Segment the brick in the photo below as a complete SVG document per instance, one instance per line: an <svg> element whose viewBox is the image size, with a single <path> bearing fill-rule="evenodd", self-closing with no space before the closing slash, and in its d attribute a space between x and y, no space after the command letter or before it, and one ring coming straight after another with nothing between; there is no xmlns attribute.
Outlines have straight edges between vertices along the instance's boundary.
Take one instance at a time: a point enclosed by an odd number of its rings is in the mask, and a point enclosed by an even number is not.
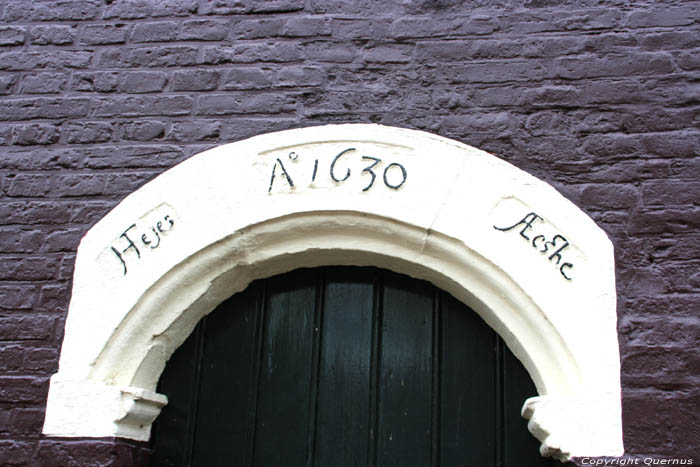
<svg viewBox="0 0 700 467"><path fill-rule="evenodd" d="M673 208L661 209L646 209L638 211L631 219L629 227L629 234L635 234L686 233L689 228L694 229L700 228L700 208L693 207L684 209Z"/></svg>
<svg viewBox="0 0 700 467"><path fill-rule="evenodd" d="M349 46L345 44L341 44L326 42L316 42L305 44L304 51L304 55L307 60L311 59L319 62L338 63L348 63L353 62L358 55L358 49Z"/></svg>
<svg viewBox="0 0 700 467"><path fill-rule="evenodd" d="M624 34L620 33L609 33L607 34L599 34L587 36L581 43L584 52L590 53L600 56L610 54L628 54L635 50L639 50L639 37L635 35Z"/></svg>
<svg viewBox="0 0 700 467"><path fill-rule="evenodd" d="M31 459L34 446L32 442L24 441L17 441L4 439L0 441L0 457L7 466L27 466L31 465Z"/></svg>
<svg viewBox="0 0 700 467"><path fill-rule="evenodd" d="M173 74L173 91L202 91L213 90L217 88L221 76L221 72L217 70L207 70L200 69L196 70L188 70L178 71Z"/></svg>
<svg viewBox="0 0 700 467"><path fill-rule="evenodd" d="M51 201L22 201L20 202L4 202L0 203L0 225L19 224L27 224L31 225L44 224L62 224L69 222L71 213L69 206Z"/></svg>
<svg viewBox="0 0 700 467"><path fill-rule="evenodd" d="M528 40L521 44L522 48L520 55L531 58L553 58L582 53L586 47L586 43L579 37L556 37L552 38L546 37L533 40ZM502 57L496 52L492 54L490 48L485 51L481 51L477 49L476 58L484 57L482 58ZM502 56L507 59L513 51L510 47ZM494 42L496 48L502 41L483 41L490 45ZM482 42L478 42L477 46Z"/></svg>
<svg viewBox="0 0 700 467"><path fill-rule="evenodd" d="M198 63L198 48L190 46L162 46L158 47L144 47L131 49L123 48L109 48L102 51L99 58L99 63L101 67L118 68L151 67L160 67L194 65Z"/></svg>
<svg viewBox="0 0 700 467"><path fill-rule="evenodd" d="M393 46L379 46L370 48L363 53L363 58L366 62L375 63L407 63L412 60L413 46L395 45Z"/></svg>
<svg viewBox="0 0 700 467"><path fill-rule="evenodd" d="M31 309L36 301L38 290L36 286L32 285L0 285L0 309L21 310Z"/></svg>
<svg viewBox="0 0 700 467"><path fill-rule="evenodd" d="M277 18L273 19L262 19L242 20L235 23L232 27L232 36L239 39L254 39L267 38L281 36L285 23L284 19Z"/></svg>
<svg viewBox="0 0 700 467"><path fill-rule="evenodd" d="M41 403L45 401L48 391L48 378L41 378L17 376L0 376L0 402L13 403Z"/></svg>
<svg viewBox="0 0 700 467"><path fill-rule="evenodd" d="M444 61L461 61L479 59L490 59L524 57L542 58L547 57L558 57L569 54L575 54L581 52L584 48L583 42L578 38L566 38L540 38L536 40L502 40L478 39L467 41L460 40L442 41L428 41L419 43L416 50L416 59L428 62L439 60Z"/></svg>
<svg viewBox="0 0 700 467"><path fill-rule="evenodd" d="M156 2L136 0L122 0L113 3L105 10L104 19L112 19L116 18L125 19L136 19L152 17L181 16L187 16L197 13L198 0L163 0Z"/></svg>
<svg viewBox="0 0 700 467"><path fill-rule="evenodd" d="M692 48L700 47L700 38L697 33L690 31L666 31L662 32L645 34L641 36L640 41L641 45L646 49L655 50L668 50Z"/></svg>
<svg viewBox="0 0 700 467"><path fill-rule="evenodd" d="M8 95L13 93L16 87L16 85L19 81L18 76L13 74L12 75L4 73L6 74L0 74L0 95Z"/></svg>
<svg viewBox="0 0 700 467"><path fill-rule="evenodd" d="M498 133L511 130L514 124L507 113L496 113L494 114L484 113L476 115L472 114L466 115L452 115L443 119L441 128L449 132L451 127L458 128L465 133L482 132Z"/></svg>
<svg viewBox="0 0 700 467"><path fill-rule="evenodd" d="M158 115L166 115L170 116L185 115L191 113L193 102L193 98L186 96L141 96L137 97L117 97L109 99L100 99L95 104L94 115L100 117L132 117Z"/></svg>
<svg viewBox="0 0 700 467"><path fill-rule="evenodd" d="M39 442L32 460L32 466L43 467L88 465L93 466L122 466L145 467L150 465L150 450L147 443L141 443L129 440L113 439L109 440L99 439L56 439L46 438Z"/></svg>
<svg viewBox="0 0 700 467"><path fill-rule="evenodd" d="M37 348L35 342L28 342L25 344L26 348L23 353L24 358L22 364L22 370L44 375L54 374L58 369L58 363L59 357L57 348Z"/></svg>
<svg viewBox="0 0 700 467"><path fill-rule="evenodd" d="M698 13L697 8L690 7L686 8L680 7L665 7L663 8L657 8L650 10L638 10L630 13L627 22L627 26L633 28L663 27L688 25L693 24L698 17Z"/></svg>
<svg viewBox="0 0 700 467"><path fill-rule="evenodd" d="M411 17L395 20L391 25L389 31L389 36L402 40L412 38L432 38L450 36L465 36L490 34L498 29L496 18L482 17L484 18L477 17L450 18L443 21L431 21L427 18L419 18Z"/></svg>
<svg viewBox="0 0 700 467"><path fill-rule="evenodd" d="M48 232L43 240L43 251L48 252L58 252L75 251L82 237L86 233L81 229L58 229Z"/></svg>
<svg viewBox="0 0 700 467"><path fill-rule="evenodd" d="M207 14L222 15L246 13L280 13L296 11L304 9L304 0L263 0L254 2L250 2L239 0L203 0L200 10L200 14Z"/></svg>
<svg viewBox="0 0 700 467"><path fill-rule="evenodd" d="M62 259L60 266L58 275L57 280L65 283L73 279L73 276L75 268L75 264L76 254L66 254ZM63 339L63 323L59 320L60 324L57 329L58 333L57 336L59 341Z"/></svg>
<svg viewBox="0 0 700 467"><path fill-rule="evenodd" d="M525 127L528 132L534 136L551 135L566 134L571 128L573 124L573 119L563 112L551 111L535 112L526 118Z"/></svg>
<svg viewBox="0 0 700 467"><path fill-rule="evenodd" d="M5 13L5 21L50 21L73 20L92 20L98 17L100 10L100 2L96 0L60 0L55 2L38 0L38 1L26 3L24 2L11 3L6 6Z"/></svg>
<svg viewBox="0 0 700 467"><path fill-rule="evenodd" d="M582 149L593 156L609 158L618 158L629 157L644 153L642 143L638 137L633 135L627 135L619 134L617 135L597 135L587 137L583 143Z"/></svg>
<svg viewBox="0 0 700 467"><path fill-rule="evenodd" d="M671 283L668 290L672 293L692 293L696 291L700 288L700 262L696 261L690 261L686 260L681 262L675 262L669 265L668 269L673 271L679 277Z"/></svg>
<svg viewBox="0 0 700 467"><path fill-rule="evenodd" d="M326 18L312 17L296 17L287 20L283 28L282 33L283 36L292 37L310 37L327 36L331 34L330 22Z"/></svg>
<svg viewBox="0 0 700 467"><path fill-rule="evenodd" d="M188 142L207 140L215 140L219 138L220 134L220 129L221 123L217 121L197 120L193 121L174 122L166 138L176 141Z"/></svg>
<svg viewBox="0 0 700 467"><path fill-rule="evenodd" d="M286 87L301 88L307 86L320 86L325 82L326 78L324 70L318 67L300 66L286 66L278 69L274 80L275 87Z"/></svg>
<svg viewBox="0 0 700 467"><path fill-rule="evenodd" d="M106 179L106 192L109 194L119 194L123 195L131 193L139 188L156 176L158 174L151 172L144 172L140 173L130 172L129 173L109 174ZM72 267L70 273L72 275Z"/></svg>
<svg viewBox="0 0 700 467"><path fill-rule="evenodd" d="M62 131L65 136L65 142L72 144L88 144L103 143L111 140L114 134L114 129L112 123L102 122L77 122L64 125Z"/></svg>
<svg viewBox="0 0 700 467"><path fill-rule="evenodd" d="M85 51L76 51L54 50L49 53L32 51L23 51L0 53L0 70L21 71L34 71L37 69L87 68L90 64L92 59L92 53Z"/></svg>
<svg viewBox="0 0 700 467"><path fill-rule="evenodd" d="M9 374L16 372L18 370L23 370L24 368L23 362L24 350L22 346L16 344L0 343L0 371ZM4 410L0 408L0 433L8 433L11 428L10 420L11 414L10 410Z"/></svg>
<svg viewBox="0 0 700 467"><path fill-rule="evenodd" d="M642 186L642 193L645 206L663 206L694 205L700 198L700 182L695 181L669 180L654 180L645 182Z"/></svg>
<svg viewBox="0 0 700 467"><path fill-rule="evenodd" d="M654 296L644 295L632 296L626 297L630 310L634 310L635 314L647 316L657 316L662 320L666 311L672 308L674 309L674 317L681 319L687 318L694 319L697 317L697 300L700 299L700 294L694 293L689 294L665 295Z"/></svg>
<svg viewBox="0 0 700 467"><path fill-rule="evenodd" d="M619 184L605 184L587 185L582 189L580 201L585 205L594 206L598 208L617 209L629 209L635 206L642 200L638 188L632 185L627 185Z"/></svg>
<svg viewBox="0 0 700 467"><path fill-rule="evenodd" d="M82 30L80 40L81 44L92 45L119 44L126 42L126 39L128 30L126 25L122 24L94 24L85 26Z"/></svg>
<svg viewBox="0 0 700 467"><path fill-rule="evenodd" d="M70 288L65 285L46 285L41 288L40 296L34 311L52 313L58 312L62 313L67 311L70 295ZM74 234L77 232L82 232L82 230L67 230L59 235L64 238L59 242L60 249L65 250L75 251L82 234L77 236ZM56 245L59 241L56 235L52 235L53 239L46 239ZM66 241L67 237L71 238Z"/></svg>
<svg viewBox="0 0 700 467"><path fill-rule="evenodd" d="M230 28L228 21L218 20L194 20L192 21L185 21L183 24L181 33L179 39L184 40L215 41L219 41L224 39L228 36Z"/></svg>
<svg viewBox="0 0 700 467"><path fill-rule="evenodd" d="M22 27L10 26L0 26L0 46L9 46L20 45L24 43L26 34L26 28Z"/></svg>
<svg viewBox="0 0 700 467"><path fill-rule="evenodd" d="M109 203L102 201L85 201L84 199L74 203L71 213L70 220L71 223L90 224L96 222L104 216L116 203Z"/></svg>
<svg viewBox="0 0 700 467"><path fill-rule="evenodd" d="M236 118L232 119L228 118L221 124L221 138L226 141L235 141L254 136L258 134L284 130L292 128L296 126L296 121L293 119L279 119L281 118L267 119Z"/></svg>
<svg viewBox="0 0 700 467"><path fill-rule="evenodd" d="M573 79L591 78L611 76L622 76L652 74L667 74L673 70L673 63L671 57L664 53L638 53L638 54L614 57L565 58L554 61L551 71L551 75L558 78Z"/></svg>
<svg viewBox="0 0 700 467"><path fill-rule="evenodd" d="M162 122L144 121L138 121L125 124L123 127L123 138L127 140L144 141L163 139L165 133L165 126Z"/></svg>
<svg viewBox="0 0 700 467"><path fill-rule="evenodd" d="M162 167L167 168L172 166L181 161L185 158L185 154L181 147L160 144L155 146L131 146L121 147L113 146L93 148L88 155L87 167L91 169L102 169L114 167L131 168L147 168Z"/></svg>
<svg viewBox="0 0 700 467"><path fill-rule="evenodd" d="M252 66L253 67L239 67L231 68L227 73L222 82L222 88L226 90L245 89L263 89L271 87L273 82L273 74L272 69Z"/></svg>
<svg viewBox="0 0 700 467"><path fill-rule="evenodd" d="M119 79L119 74L115 72L89 72L87 73L75 73L73 77L72 90L84 92L94 92L107 93L117 91Z"/></svg>
<svg viewBox="0 0 700 467"><path fill-rule="evenodd" d="M74 197L96 195L102 195L105 191L106 175L90 173L83 173L79 174L57 175L55 183L56 187L56 191L64 197Z"/></svg>
<svg viewBox="0 0 700 467"><path fill-rule="evenodd" d="M548 68L541 63L529 61L486 61L481 63L449 65L439 65L436 69L435 73L439 76L442 82L451 83L501 83L513 81L538 81L543 78Z"/></svg>
<svg viewBox="0 0 700 467"><path fill-rule="evenodd" d="M700 433L695 422L696 407L700 404L700 396L697 392L679 391L668 391L649 389L641 390L627 390L623 396L623 427L626 439L634 441L634 445L639 447L645 453L668 453L668 458L678 458L675 456L683 456L688 459L693 459L697 450L696 440L700 437ZM687 440L684 444L682 440Z"/></svg>
<svg viewBox="0 0 700 467"><path fill-rule="evenodd" d="M660 262L666 265L665 261L685 261L696 257L700 247L700 236L696 235L686 235L681 238L662 238L656 239L651 246L651 251L649 257L651 262Z"/></svg>
<svg viewBox="0 0 700 467"><path fill-rule="evenodd" d="M237 94L207 95L199 98L197 115L228 115L246 113L272 113L291 112L295 110L295 99L290 95L268 93L255 95L247 94Z"/></svg>
<svg viewBox="0 0 700 467"><path fill-rule="evenodd" d="M44 414L44 409L22 408L15 408L12 412L12 419L11 424L12 430L12 434L18 436L28 436L35 435L41 432L43 424L42 421Z"/></svg>
<svg viewBox="0 0 700 467"><path fill-rule="evenodd" d="M58 142L60 135L60 130L55 125L41 124L31 124L18 126L13 128L13 143L19 145L46 145Z"/></svg>
<svg viewBox="0 0 700 467"><path fill-rule="evenodd" d="M690 52L682 53L678 55L677 62L682 69L689 71L696 70L700 69L700 51L694 50L696 51Z"/></svg>
<svg viewBox="0 0 700 467"><path fill-rule="evenodd" d="M27 74L23 77L21 85L21 92L25 94L54 94L62 92L66 90L68 79L68 75L64 73L50 73Z"/></svg>
<svg viewBox="0 0 700 467"><path fill-rule="evenodd" d="M19 229L15 227L9 228L0 228L0 250L4 253L30 253L39 251L43 243L44 235L42 231L34 229Z"/></svg>
<svg viewBox="0 0 700 467"><path fill-rule="evenodd" d="M25 174L21 173L7 178L5 185L5 191L8 196L15 197L36 197L47 196L51 190L52 184L52 176L44 174Z"/></svg>
<svg viewBox="0 0 700 467"><path fill-rule="evenodd" d="M46 280L55 279L60 261L56 258L52 257L0 257L0 278L6 280L13 280L17 281Z"/></svg>
<svg viewBox="0 0 700 467"><path fill-rule="evenodd" d="M588 30L601 30L610 29L620 26L624 19L622 12L616 9L596 8L598 9L578 10L569 9L565 10L523 10L507 17L504 26L505 32L516 34L530 34L546 32Z"/></svg>
<svg viewBox="0 0 700 467"><path fill-rule="evenodd" d="M617 292L627 295L644 294L652 295L670 293L670 283L669 279L663 271L658 268L650 267L646 268L632 267L633 266L625 267L617 267L617 276L621 282Z"/></svg>
<svg viewBox="0 0 700 467"><path fill-rule="evenodd" d="M681 130L671 133L657 134L651 133L639 135L639 139L641 143L645 154L676 158L681 157L696 157L700 152L700 133L695 131Z"/></svg>
<svg viewBox="0 0 700 467"><path fill-rule="evenodd" d="M7 100L0 101L0 121L25 120L39 118L53 119L58 118L74 118L87 116L90 106L90 100L82 98L62 98L31 98Z"/></svg>
<svg viewBox="0 0 700 467"><path fill-rule="evenodd" d="M646 381L653 379L662 382L659 386L665 389L684 389L691 383L694 388L699 382L700 378L685 378L681 375L697 375L700 368L700 359L694 352L687 352L686 347L666 345L662 346L638 345L627 345L621 356L621 363L624 369L625 381L629 384L637 386L644 386Z"/></svg>
<svg viewBox="0 0 700 467"><path fill-rule="evenodd" d="M126 73L122 77L119 86L119 91L130 93L139 93L160 92L164 90L168 82L168 74L164 72L135 71Z"/></svg>
<svg viewBox="0 0 700 467"><path fill-rule="evenodd" d="M303 58L302 49L298 44L287 42L278 42L266 44L251 44L228 46L205 47L203 64L218 65L232 63L280 62L289 62L298 61Z"/></svg>
<svg viewBox="0 0 700 467"><path fill-rule="evenodd" d="M615 114L619 122L619 128L627 132L634 133L644 133L670 131L686 128L691 128L695 125L694 120L696 116L694 111L689 109L660 109L650 112L643 111L627 114Z"/></svg>
<svg viewBox="0 0 700 467"><path fill-rule="evenodd" d="M133 26L131 37L131 42L166 42L175 41L179 35L179 23L172 21L161 21L163 22L142 23L138 23Z"/></svg>
<svg viewBox="0 0 700 467"><path fill-rule="evenodd" d="M13 129L11 126L7 125L0 125L0 145L5 145L12 144L12 133Z"/></svg>
<svg viewBox="0 0 700 467"><path fill-rule="evenodd" d="M61 169L73 169L78 168L84 165L83 160L86 154L74 149L62 149L52 148L48 150L42 148L37 150L24 149L16 150L9 152L0 152L0 163L5 169L14 170L21 170L25 171L34 170Z"/></svg>
<svg viewBox="0 0 700 467"><path fill-rule="evenodd" d="M173 47L139 48L132 50L129 59L129 64L133 66L145 66L150 67L195 65L198 61L198 50L196 47L182 46L175 46Z"/></svg>
<svg viewBox="0 0 700 467"><path fill-rule="evenodd" d="M37 45L62 45L71 44L74 42L77 32L77 28L73 26L63 25L43 25L41 26L35 26L31 28L29 36L31 43Z"/></svg>
<svg viewBox="0 0 700 467"><path fill-rule="evenodd" d="M264 89L272 87L288 87L299 88L307 86L320 86L325 80L325 74L323 69L317 67L285 66L278 69L254 67L242 67L229 70L222 84L223 89Z"/></svg>

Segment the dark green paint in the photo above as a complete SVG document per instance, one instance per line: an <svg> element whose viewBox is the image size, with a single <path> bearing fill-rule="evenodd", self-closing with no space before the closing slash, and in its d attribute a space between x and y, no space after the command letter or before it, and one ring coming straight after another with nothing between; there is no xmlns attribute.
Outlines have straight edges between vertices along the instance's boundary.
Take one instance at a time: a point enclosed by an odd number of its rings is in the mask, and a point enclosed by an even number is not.
<svg viewBox="0 0 700 467"><path fill-rule="evenodd" d="M199 324L194 333L171 358L160 380L159 391L169 396L169 403L154 425L153 466L411 466L538 467L553 464L539 456L537 441L529 434L519 412L524 399L537 393L528 375L498 337L472 310L431 284L373 268L333 267L297 271L257 282L222 304Z"/></svg>

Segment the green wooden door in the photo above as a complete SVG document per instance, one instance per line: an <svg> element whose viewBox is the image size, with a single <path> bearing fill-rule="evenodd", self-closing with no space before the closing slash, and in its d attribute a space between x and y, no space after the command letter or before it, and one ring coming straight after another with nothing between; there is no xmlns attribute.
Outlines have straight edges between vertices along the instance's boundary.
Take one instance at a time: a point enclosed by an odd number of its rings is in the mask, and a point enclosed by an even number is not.
<svg viewBox="0 0 700 467"><path fill-rule="evenodd" d="M254 283L245 291L232 297L199 323L195 331L168 362L157 389L170 400L153 426L153 466L430 466L521 467L553 465L539 455L537 442L528 432L519 410L526 398L537 394L528 374L492 330L469 308L429 283L375 268L332 267L300 270Z"/></svg>

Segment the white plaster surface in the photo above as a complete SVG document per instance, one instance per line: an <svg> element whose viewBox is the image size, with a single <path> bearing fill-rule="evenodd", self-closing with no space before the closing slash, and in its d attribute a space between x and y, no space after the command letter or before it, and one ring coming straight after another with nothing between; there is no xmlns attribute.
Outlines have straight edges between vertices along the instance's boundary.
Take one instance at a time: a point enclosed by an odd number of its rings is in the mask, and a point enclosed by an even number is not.
<svg viewBox="0 0 700 467"><path fill-rule="evenodd" d="M167 359L190 333L199 319L252 281L301 267L327 265L375 265L429 280L472 307L499 333L531 374L540 394L522 407L531 431L542 443L542 453L563 459L573 456L619 455L623 453L613 249L608 238L589 217L545 183L483 151L424 132L373 125L353 124L306 128L269 134L207 150L172 168L126 198L87 233L79 247L59 370L51 379L44 433L57 436L117 436L145 440L165 398L153 392ZM521 236L525 223L504 231L531 213L538 215ZM545 254L539 251L557 235L561 235ZM567 242L559 261L550 255ZM375 180L367 169L374 162Z"/></svg>

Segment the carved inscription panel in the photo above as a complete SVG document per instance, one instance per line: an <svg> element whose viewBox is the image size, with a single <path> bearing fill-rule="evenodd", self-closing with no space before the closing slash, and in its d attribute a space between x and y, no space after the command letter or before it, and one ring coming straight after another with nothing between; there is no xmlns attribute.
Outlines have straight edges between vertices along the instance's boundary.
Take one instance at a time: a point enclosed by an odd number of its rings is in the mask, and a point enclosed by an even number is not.
<svg viewBox="0 0 700 467"><path fill-rule="evenodd" d="M373 151L367 151L356 145L350 144L340 150L334 150L324 147L302 147L271 158L272 162L269 176L268 193L294 190L300 187L317 187L330 183L334 186L339 186L357 178L362 179L361 192L367 192L380 185L391 190L400 190L408 181L408 171L402 161L395 160L395 155L389 160Z"/></svg>
<svg viewBox="0 0 700 467"><path fill-rule="evenodd" d="M177 228L179 223L172 208L166 204L163 204L134 219L131 223L125 223L122 231L116 233L115 238L100 255L100 260L109 268L111 273L118 271L118 275L125 276L131 271L139 266L142 262L147 261L152 251L164 248L168 242L168 238Z"/></svg>
<svg viewBox="0 0 700 467"><path fill-rule="evenodd" d="M559 233L555 234L550 238L545 234L538 231L537 224L541 224L545 222L543 218L534 212L530 212L510 226L500 226L494 225L493 228L502 232L518 232L519 236L527 242L558 269L562 277L569 281L573 280L571 271L575 265L571 262L567 261L567 250L570 245L569 241Z"/></svg>

